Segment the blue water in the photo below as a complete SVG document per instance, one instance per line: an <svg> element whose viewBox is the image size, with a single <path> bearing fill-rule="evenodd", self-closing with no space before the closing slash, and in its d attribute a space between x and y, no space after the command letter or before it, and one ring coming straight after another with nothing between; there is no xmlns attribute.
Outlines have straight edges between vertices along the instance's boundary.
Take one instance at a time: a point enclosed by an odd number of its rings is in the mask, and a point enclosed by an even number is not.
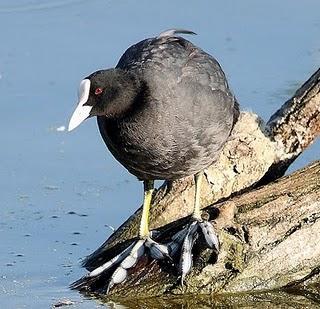
<svg viewBox="0 0 320 309"><path fill-rule="evenodd" d="M64 297L75 302L74 308L97 308L96 301L82 298L77 292L68 290L68 284L84 273L79 264L80 259L98 247L112 231L110 227L118 227L141 203L141 184L114 160L107 151L98 133L95 120L88 121L71 133L62 130L61 126L65 126L75 106L77 89L81 78L98 69L114 66L125 49L133 43L172 27L191 29L199 34L189 39L219 59L244 110L253 110L266 120L319 66L320 60L320 2L316 0L294 1L290 0L246 1L170 1L44 0L1 0L0 5L0 105L1 109L0 134L1 147L0 156L0 233L1 237L0 256L0 303L2 308L47 308ZM320 146L318 142L308 149L291 167L291 171L319 158Z"/></svg>

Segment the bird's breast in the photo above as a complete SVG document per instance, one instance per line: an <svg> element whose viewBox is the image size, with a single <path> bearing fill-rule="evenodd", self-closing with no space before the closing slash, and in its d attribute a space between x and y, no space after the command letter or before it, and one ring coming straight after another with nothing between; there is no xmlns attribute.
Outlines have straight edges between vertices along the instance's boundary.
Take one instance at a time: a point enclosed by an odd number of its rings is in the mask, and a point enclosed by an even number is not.
<svg viewBox="0 0 320 309"><path fill-rule="evenodd" d="M220 136L221 140L216 140L216 133L214 129L202 129L203 124L196 125L193 119L186 119L180 115L175 115L169 108L165 111L159 112L148 110L148 113L125 119L109 119L105 117L98 117L98 123L100 132L108 148L117 160L133 174L140 179L175 179L194 174L206 167L215 160L222 143L226 139L228 132L224 136Z"/></svg>

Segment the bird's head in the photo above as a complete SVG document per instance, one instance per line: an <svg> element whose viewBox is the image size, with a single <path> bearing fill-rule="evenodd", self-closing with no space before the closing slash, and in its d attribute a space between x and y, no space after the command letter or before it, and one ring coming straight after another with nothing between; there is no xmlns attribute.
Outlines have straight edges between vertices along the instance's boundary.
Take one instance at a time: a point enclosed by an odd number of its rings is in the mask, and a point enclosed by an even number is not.
<svg viewBox="0 0 320 309"><path fill-rule="evenodd" d="M81 81L78 93L78 101L77 106L69 122L68 131L72 130L81 124L85 120L93 116L103 116L110 117L119 115L125 112L129 108L138 92L139 84L138 79L131 74L118 69L109 69L107 70L101 70L93 73Z"/></svg>

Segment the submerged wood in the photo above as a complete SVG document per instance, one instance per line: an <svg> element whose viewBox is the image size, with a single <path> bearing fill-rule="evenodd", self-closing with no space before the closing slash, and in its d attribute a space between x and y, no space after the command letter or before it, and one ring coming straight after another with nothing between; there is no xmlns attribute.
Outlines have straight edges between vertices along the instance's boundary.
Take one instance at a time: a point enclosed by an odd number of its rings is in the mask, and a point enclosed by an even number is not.
<svg viewBox="0 0 320 309"><path fill-rule="evenodd" d="M320 166L319 162L290 176L276 180L283 175L287 168L301 152L313 142L320 132L320 69L270 118L266 125L256 114L246 112L242 113L230 139L225 146L218 161L205 171L205 179L201 194L201 205L215 216L219 213L214 222L222 246L218 259L207 250L195 253L195 263L193 271L186 279L186 284L183 288L177 284L176 274L170 265L154 262L136 266L139 270L131 275L125 283L112 289L111 294L118 297L153 296L166 294L228 292L235 292L279 288L317 278L320 267L320 246L317 235L320 235L320 203ZM169 236L183 224L192 210L194 190L192 176L172 183L165 183L154 196L150 217L151 228L165 230L163 237ZM137 235L141 209L139 209L93 254L98 260L104 260L121 248L126 241L133 238Z"/></svg>

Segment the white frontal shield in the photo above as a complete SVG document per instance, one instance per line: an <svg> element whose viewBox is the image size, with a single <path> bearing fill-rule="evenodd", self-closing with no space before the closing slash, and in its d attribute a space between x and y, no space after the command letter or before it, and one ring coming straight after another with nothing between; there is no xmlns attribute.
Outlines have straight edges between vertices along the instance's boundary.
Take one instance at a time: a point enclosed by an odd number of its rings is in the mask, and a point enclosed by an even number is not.
<svg viewBox="0 0 320 309"><path fill-rule="evenodd" d="M78 104L70 120L68 128L68 132L72 130L78 126L86 119L90 116L90 111L92 110L92 106L88 106L84 105L88 100L89 96L91 83L89 79L85 79L81 81L79 89L78 96L79 99Z"/></svg>

